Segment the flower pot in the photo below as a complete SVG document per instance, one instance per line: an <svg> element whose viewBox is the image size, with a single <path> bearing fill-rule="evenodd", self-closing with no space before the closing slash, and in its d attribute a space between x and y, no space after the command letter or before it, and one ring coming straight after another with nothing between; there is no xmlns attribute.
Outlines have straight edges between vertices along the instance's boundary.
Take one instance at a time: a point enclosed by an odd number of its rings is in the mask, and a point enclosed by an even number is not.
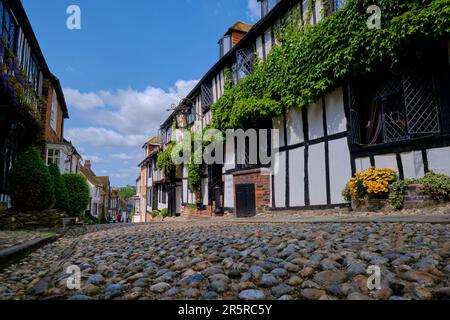
<svg viewBox="0 0 450 320"><path fill-rule="evenodd" d="M351 207L353 211L359 212L364 211L365 207L365 202L364 200L360 200L352 199L351 203Z"/></svg>
<svg viewBox="0 0 450 320"><path fill-rule="evenodd" d="M367 210L370 211L375 212L383 210L386 206L388 204L389 196L388 194L370 194L365 196L365 205Z"/></svg>

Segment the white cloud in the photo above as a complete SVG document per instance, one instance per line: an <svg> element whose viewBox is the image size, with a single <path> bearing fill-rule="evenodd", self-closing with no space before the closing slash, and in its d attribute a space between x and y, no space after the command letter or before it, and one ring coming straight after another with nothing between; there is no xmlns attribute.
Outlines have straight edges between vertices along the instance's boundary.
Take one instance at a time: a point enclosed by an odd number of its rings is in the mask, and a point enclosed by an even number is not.
<svg viewBox="0 0 450 320"><path fill-rule="evenodd" d="M84 111L90 110L90 113L85 112L86 120L91 121L100 126L108 128L123 134L134 135L144 135L148 136L155 133L161 124L169 114L167 110L171 105L176 104L189 93L198 81L194 80L188 81L178 80L175 85L167 90L153 87L148 87L142 91L138 91L130 88L113 91L102 91L86 93L82 93L77 90L71 89L65 89L66 97L69 106Z"/></svg>
<svg viewBox="0 0 450 320"><path fill-rule="evenodd" d="M83 159L85 160L89 160L94 164L98 164L104 163L108 162L99 156L95 155L82 154Z"/></svg>
<svg viewBox="0 0 450 320"><path fill-rule="evenodd" d="M188 81L178 80L175 85L167 90L148 86L143 92L131 89L121 89L113 91L103 91L83 93L78 90L68 88L64 89L68 106L83 112L81 116L96 126L86 128L75 128L67 130L67 137L79 145L86 143L98 147L127 147L142 146L146 140L156 133L162 123L169 114L167 110L171 105L176 104L189 93L196 84L196 80Z"/></svg>
<svg viewBox="0 0 450 320"><path fill-rule="evenodd" d="M77 145L88 144L95 147L136 147L141 146L145 143L146 139L148 139L146 135L132 135L122 134L112 130L105 129L105 128L90 127L88 128L75 128L66 130L66 134L69 139Z"/></svg>
<svg viewBox="0 0 450 320"><path fill-rule="evenodd" d="M69 106L84 111L105 106L104 103L97 93L81 93L79 90L67 88L63 90L67 102Z"/></svg>
<svg viewBox="0 0 450 320"><path fill-rule="evenodd" d="M247 14L249 18L253 21L258 21L261 17L261 7L257 0L248 0L248 7Z"/></svg>
<svg viewBox="0 0 450 320"><path fill-rule="evenodd" d="M123 160L125 161L130 160L134 160L138 159L142 156L141 154L137 155L133 155L125 153L120 153L118 154L114 154L110 155L110 158L116 160Z"/></svg>

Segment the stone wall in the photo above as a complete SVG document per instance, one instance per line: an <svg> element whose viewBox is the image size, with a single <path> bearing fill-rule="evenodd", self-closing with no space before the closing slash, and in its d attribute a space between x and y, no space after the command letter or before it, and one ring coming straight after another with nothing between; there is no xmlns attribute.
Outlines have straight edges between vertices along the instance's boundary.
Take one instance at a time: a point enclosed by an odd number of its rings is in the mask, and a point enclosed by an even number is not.
<svg viewBox="0 0 450 320"><path fill-rule="evenodd" d="M427 194L423 185L408 185L405 190L405 197L404 208L406 209L421 208L440 204L439 202L433 199Z"/></svg>

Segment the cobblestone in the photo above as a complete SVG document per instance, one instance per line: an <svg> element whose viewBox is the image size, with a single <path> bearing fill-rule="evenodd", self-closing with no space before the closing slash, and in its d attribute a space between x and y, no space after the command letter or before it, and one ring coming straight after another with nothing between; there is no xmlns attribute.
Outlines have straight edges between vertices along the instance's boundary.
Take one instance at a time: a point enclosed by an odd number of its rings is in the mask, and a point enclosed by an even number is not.
<svg viewBox="0 0 450 320"><path fill-rule="evenodd" d="M65 237L36 251L20 263L4 270L0 275L0 299L119 299L123 300L156 299L250 299L256 298L273 299L384 299L448 299L450 283L449 271L450 229L449 224L403 223L237 223L222 221L168 223L102 228L90 233ZM372 262L380 262L382 290L369 290L366 283L369 276L362 270ZM68 275L64 273L70 265L82 266L81 290L69 290L66 285Z"/></svg>

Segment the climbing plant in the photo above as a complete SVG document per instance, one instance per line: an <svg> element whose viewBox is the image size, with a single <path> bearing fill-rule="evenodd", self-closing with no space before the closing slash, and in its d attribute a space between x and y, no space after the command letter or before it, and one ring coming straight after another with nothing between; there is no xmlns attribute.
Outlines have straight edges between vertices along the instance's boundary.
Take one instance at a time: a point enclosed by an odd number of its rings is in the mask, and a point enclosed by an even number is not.
<svg viewBox="0 0 450 320"><path fill-rule="evenodd" d="M398 64L403 53L402 49L405 42L423 38L437 39L450 33L450 0L349 0L346 6L316 25L300 24L293 19L288 19L281 23L282 32L277 32L277 37L281 44L273 48L264 64L257 64L253 73L232 87L228 81L224 95L212 106L213 115L212 126L221 130L257 124L259 120L281 115L284 108L301 107L307 106L322 94L335 87L348 77L368 73L381 66L385 66L394 70ZM381 29L369 29L367 25L367 8L375 4L380 7L382 14ZM309 1L309 8L313 6L313 1Z"/></svg>

